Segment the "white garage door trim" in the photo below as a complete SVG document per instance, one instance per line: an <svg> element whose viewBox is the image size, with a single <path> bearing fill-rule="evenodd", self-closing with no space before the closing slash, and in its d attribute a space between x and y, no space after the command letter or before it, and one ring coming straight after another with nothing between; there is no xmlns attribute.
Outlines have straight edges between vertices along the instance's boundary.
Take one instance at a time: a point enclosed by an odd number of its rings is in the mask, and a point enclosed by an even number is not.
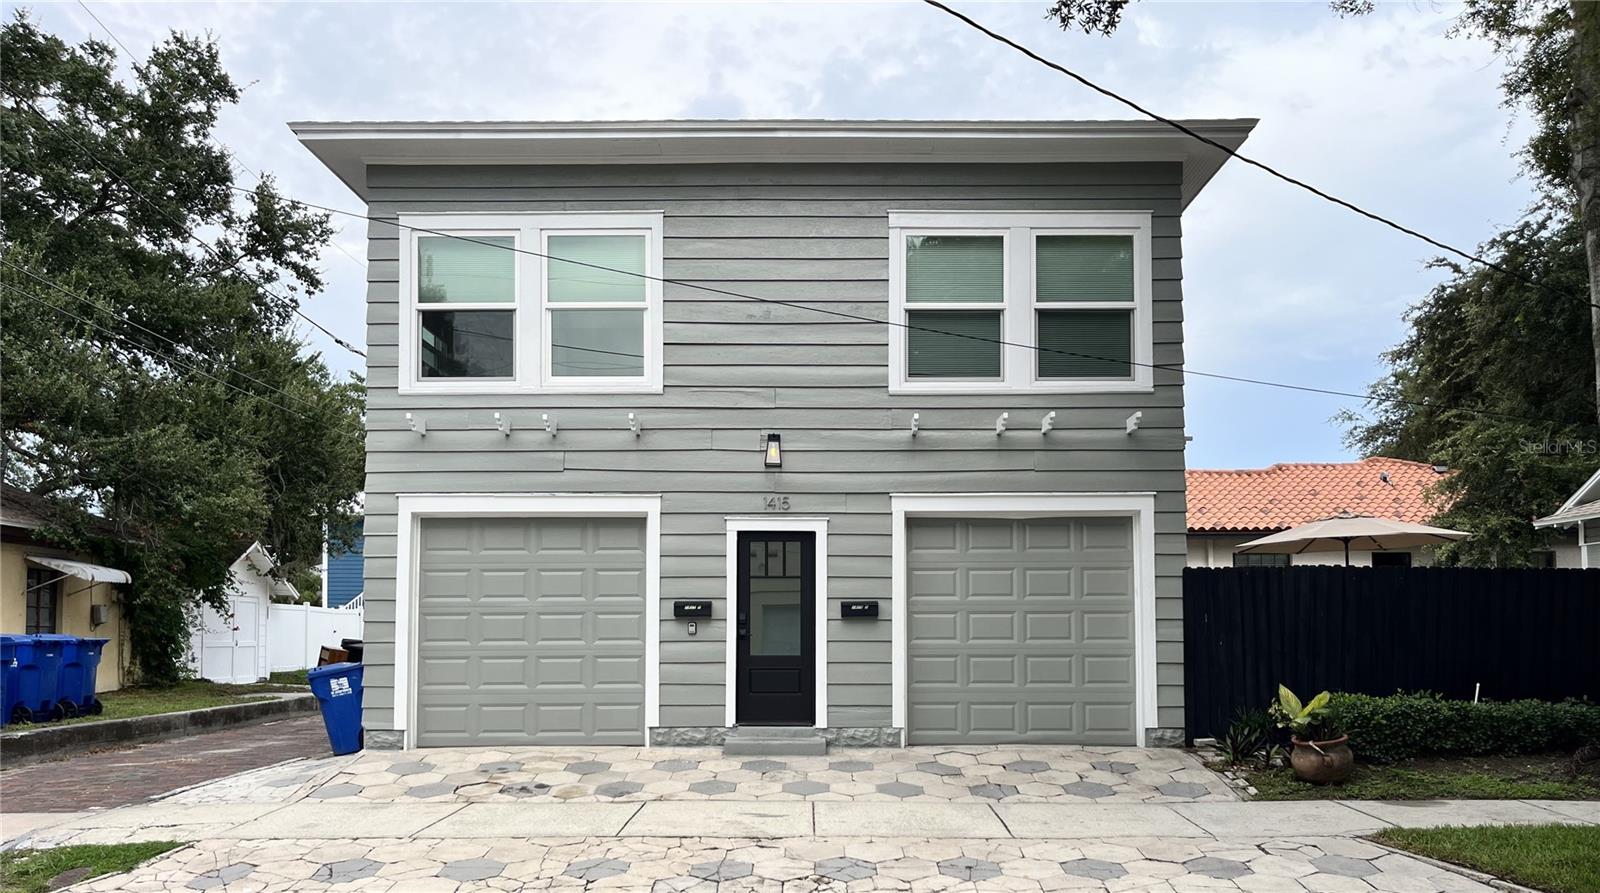
<svg viewBox="0 0 1600 893"><path fill-rule="evenodd" d="M732 620L737 600L738 535L742 532L809 532L815 535L815 581L814 604L816 615L814 653L815 659L815 707L814 728L827 728L828 650L828 519L824 517L775 518L762 516L726 516L726 584L724 609L728 617L725 650L725 723L731 728L737 725L737 662L736 625Z"/></svg>
<svg viewBox="0 0 1600 893"><path fill-rule="evenodd" d="M397 497L397 525L394 692L394 717L403 719L404 747L414 747L417 729L414 672L419 644L412 632L418 624L419 601L416 590L421 552L417 548L421 519L433 517L478 518L529 517L638 517L646 519L645 610L645 705L642 741L647 741L650 728L659 725L660 643L660 495L625 496L582 494L453 493L449 494L402 494Z"/></svg>
<svg viewBox="0 0 1600 893"><path fill-rule="evenodd" d="M1005 518L1044 517L1131 517L1136 555L1134 614L1135 628L1135 734L1141 736L1156 723L1155 554L1155 492L1105 492L1101 493L1067 493L891 494L891 552L892 720L904 739L908 728L908 548L907 521L908 517ZM1128 743L1142 746L1143 740Z"/></svg>

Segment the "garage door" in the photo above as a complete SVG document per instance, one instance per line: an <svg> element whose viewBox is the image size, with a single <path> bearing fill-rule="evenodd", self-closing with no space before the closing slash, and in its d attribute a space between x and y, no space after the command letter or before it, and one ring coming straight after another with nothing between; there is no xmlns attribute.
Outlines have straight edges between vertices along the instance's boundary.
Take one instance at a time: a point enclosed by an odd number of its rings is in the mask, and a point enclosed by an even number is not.
<svg viewBox="0 0 1600 893"><path fill-rule="evenodd" d="M1126 744L1135 742L1134 550L1130 519L1061 519L989 520L940 518L910 521L908 558L909 739L913 743L1014 743Z"/></svg>
<svg viewBox="0 0 1600 893"><path fill-rule="evenodd" d="M522 744L637 744L643 741L645 544L644 521L632 519L427 519L421 523L419 570L418 743L423 746Z"/></svg>

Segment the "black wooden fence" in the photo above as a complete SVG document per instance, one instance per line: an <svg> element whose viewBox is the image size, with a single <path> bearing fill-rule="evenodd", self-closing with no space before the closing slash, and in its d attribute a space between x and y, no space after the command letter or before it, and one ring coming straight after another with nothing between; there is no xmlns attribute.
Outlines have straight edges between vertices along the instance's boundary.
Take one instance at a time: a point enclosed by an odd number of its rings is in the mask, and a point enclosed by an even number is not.
<svg viewBox="0 0 1600 893"><path fill-rule="evenodd" d="M1184 573L1185 710L1189 738L1222 735L1238 708L1265 708L1280 682L1304 696L1327 690L1375 694L1427 690L1453 698L1472 698L1477 685L1484 699L1585 697L1600 700L1600 570L1441 568L1365 568L1300 566L1283 568L1188 568Z"/></svg>

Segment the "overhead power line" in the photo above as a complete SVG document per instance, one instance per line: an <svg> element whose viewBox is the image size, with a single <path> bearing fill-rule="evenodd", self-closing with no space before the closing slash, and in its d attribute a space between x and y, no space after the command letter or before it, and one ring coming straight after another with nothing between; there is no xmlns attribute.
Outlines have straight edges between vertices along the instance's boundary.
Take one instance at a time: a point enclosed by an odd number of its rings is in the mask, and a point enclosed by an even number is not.
<svg viewBox="0 0 1600 893"><path fill-rule="evenodd" d="M937 0L922 0L927 4L955 18L988 37L1013 49L1033 60L1153 120L1168 126L1243 163L1327 201L1456 256L1541 289L1551 288L1525 274L1470 251L1462 249L1358 205L1246 155L1196 131L1177 120L1166 117L1046 57ZM1600 304L1584 296L1583 301L1600 309Z"/></svg>
<svg viewBox="0 0 1600 893"><path fill-rule="evenodd" d="M103 20L101 20L83 0L77 0L78 5L86 12L129 57L137 66L138 57ZM265 176L251 167L240 158L237 153L224 146L217 147L226 154L230 160L255 178L259 183ZM366 264L335 241L329 241L330 245L365 270Z"/></svg>
<svg viewBox="0 0 1600 893"><path fill-rule="evenodd" d="M1349 392L1326 388L1188 369L1181 365L1133 361L936 329L895 320L885 320L795 301L763 297L683 280L664 277L551 255L534 250L490 242L468 236L401 223L397 219L376 217L347 210L286 197L285 201L323 211L511 252L690 289L760 303L828 315L861 324L880 325L1058 355L1174 372L1180 374L1302 392L1411 406L1438 411L1456 410L1515 420L1560 425L1555 420L1475 408L1446 406L1432 402Z"/></svg>
<svg viewBox="0 0 1600 893"><path fill-rule="evenodd" d="M138 64L138 58L129 48L92 10L83 0L78 0L78 5L98 24L117 45L123 49L134 63Z"/></svg>
<svg viewBox="0 0 1600 893"><path fill-rule="evenodd" d="M62 307L50 303L35 295L8 283L0 282L0 286L25 300L69 317L106 334L112 338L134 347L150 350L125 335ZM156 351L150 351L181 370L201 376L249 398L259 400L285 413L311 421L310 417L256 393L244 389L208 372L197 365L186 363ZM54 287L66 291L62 286L51 283Z"/></svg>
<svg viewBox="0 0 1600 893"><path fill-rule="evenodd" d="M13 92L12 97L27 108L37 117L78 148L87 158L120 183L135 197L172 223L180 232L197 245L215 262L222 263L223 259L217 253L215 248L195 234L184 222L147 197L63 127L58 126L28 99ZM294 313L320 331L340 347L365 359L366 353L339 336L303 311L295 300L275 291L265 282L250 275L243 267L238 267L239 274L263 291L288 303ZM229 187L236 190L251 192L240 187Z"/></svg>
<svg viewBox="0 0 1600 893"><path fill-rule="evenodd" d="M172 338L136 322L118 313L114 309L67 288L52 279L38 274L22 266L0 257L0 263L36 281L102 312L124 323L171 344L180 351L191 350L187 346ZM233 369L235 373L256 384L277 392L292 400L305 403L301 398L296 397L269 383L254 377L238 369Z"/></svg>

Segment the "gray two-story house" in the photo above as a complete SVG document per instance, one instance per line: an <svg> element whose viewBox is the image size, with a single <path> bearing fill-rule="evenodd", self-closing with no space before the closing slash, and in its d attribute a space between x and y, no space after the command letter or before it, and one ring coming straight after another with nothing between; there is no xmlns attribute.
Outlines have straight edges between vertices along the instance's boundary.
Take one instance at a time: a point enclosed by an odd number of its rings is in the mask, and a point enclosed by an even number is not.
<svg viewBox="0 0 1600 893"><path fill-rule="evenodd" d="M850 743L1172 743L1183 730L1184 402L1182 352L1181 216L1227 154L1159 123L1139 122L670 121L603 123L298 123L292 129L370 208L365 722L369 746L717 743L735 727L798 726ZM1244 142L1252 120L1185 122L1229 148Z"/></svg>

